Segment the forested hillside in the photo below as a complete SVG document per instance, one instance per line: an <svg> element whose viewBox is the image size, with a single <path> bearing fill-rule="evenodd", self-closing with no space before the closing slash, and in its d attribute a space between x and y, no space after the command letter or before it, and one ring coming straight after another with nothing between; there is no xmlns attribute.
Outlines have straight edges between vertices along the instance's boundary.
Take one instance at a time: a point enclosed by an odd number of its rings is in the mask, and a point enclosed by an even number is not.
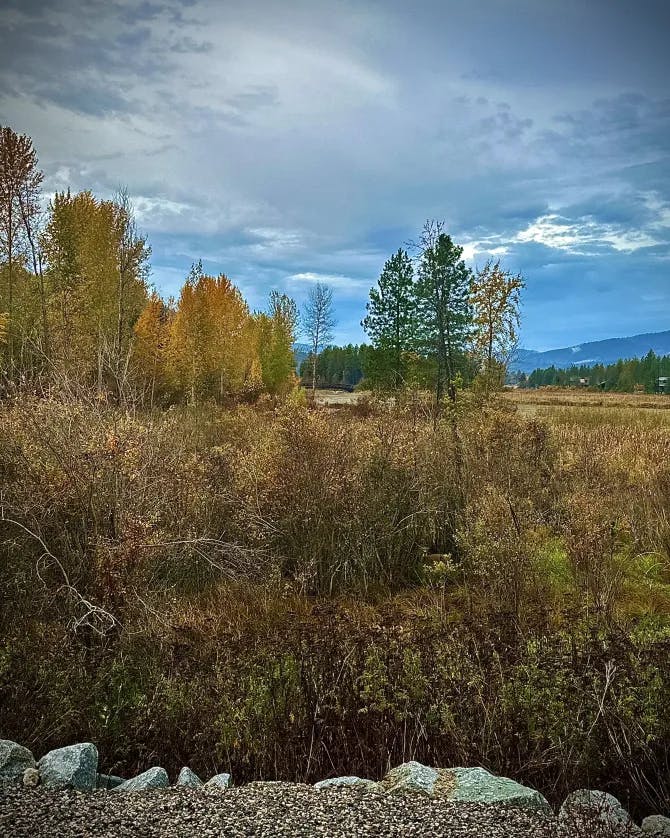
<svg viewBox="0 0 670 838"><path fill-rule="evenodd" d="M643 358L621 359L606 366L599 364L577 366L573 365L565 368L550 367L546 369L536 369L527 377L522 375L519 379L520 386L525 387L554 386L564 387L584 386L596 388L607 391L632 392L639 390L649 393L662 392L670 392L670 388L665 380L670 376L670 355L660 356L650 350Z"/></svg>

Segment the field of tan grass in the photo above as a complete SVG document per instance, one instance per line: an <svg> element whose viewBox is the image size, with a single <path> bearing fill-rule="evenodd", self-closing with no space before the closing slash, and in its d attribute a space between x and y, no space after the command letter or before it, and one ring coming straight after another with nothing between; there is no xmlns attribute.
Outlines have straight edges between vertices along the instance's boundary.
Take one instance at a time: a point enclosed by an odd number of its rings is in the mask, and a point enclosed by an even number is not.
<svg viewBox="0 0 670 838"><path fill-rule="evenodd" d="M670 396L639 393L596 392L588 390L582 390L562 388L547 388L536 389L510 389L505 392L505 396L515 404L521 406L531 405L620 408L670 409Z"/></svg>

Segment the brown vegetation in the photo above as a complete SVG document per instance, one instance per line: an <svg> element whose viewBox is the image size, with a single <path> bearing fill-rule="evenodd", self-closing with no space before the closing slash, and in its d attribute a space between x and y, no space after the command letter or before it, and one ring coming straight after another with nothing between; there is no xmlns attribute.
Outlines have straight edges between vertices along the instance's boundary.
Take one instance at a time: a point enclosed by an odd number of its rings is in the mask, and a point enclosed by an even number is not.
<svg viewBox="0 0 670 838"><path fill-rule="evenodd" d="M554 799L588 782L631 798L640 811L668 805L670 552L668 427L573 420L559 412L549 423L521 416L506 402L481 404L471 395L437 425L419 396L408 396L393 405L371 399L339 411L309 410L293 398L284 407L188 408L134 415L96 400L22 397L0 408L2 643L0 647L0 724L4 734L41 750L78 739L97 741L106 767L123 773L158 761L171 769L187 763L205 774L231 768L236 778L315 779L340 772L380 776L388 766L414 756L436 765L480 764L535 785Z"/></svg>

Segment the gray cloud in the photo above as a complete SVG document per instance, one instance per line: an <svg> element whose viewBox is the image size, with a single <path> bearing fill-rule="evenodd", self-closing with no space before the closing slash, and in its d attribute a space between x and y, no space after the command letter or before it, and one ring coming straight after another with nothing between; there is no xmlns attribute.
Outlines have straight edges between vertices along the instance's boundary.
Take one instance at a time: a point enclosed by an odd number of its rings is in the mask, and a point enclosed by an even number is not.
<svg viewBox="0 0 670 838"><path fill-rule="evenodd" d="M536 344L561 295L579 309L596 298L610 320L603 328L618 333L638 317L641 332L663 327L664 307L643 302L662 293L670 231L670 166L666 141L670 133L670 102L665 91L669 62L663 27L669 22L667 4L641 0L634 13L620 0L537 2L526 0L420 2L411 11L397 0L324 4L309 2L177 2L14 0L0 10L0 122L33 135L51 190L69 185L106 194L127 183L154 245L155 281L171 292L191 261L202 254L212 269L226 270L258 304L273 285L304 293L310 276L331 277L342 307L341 337L358 336L365 298L387 255L413 236L427 216L442 217L475 263L500 253L512 269L528 273L525 340ZM558 324L555 331L595 327L592 314ZM640 300L624 305L627 278L634 269ZM587 340L591 332L561 341Z"/></svg>

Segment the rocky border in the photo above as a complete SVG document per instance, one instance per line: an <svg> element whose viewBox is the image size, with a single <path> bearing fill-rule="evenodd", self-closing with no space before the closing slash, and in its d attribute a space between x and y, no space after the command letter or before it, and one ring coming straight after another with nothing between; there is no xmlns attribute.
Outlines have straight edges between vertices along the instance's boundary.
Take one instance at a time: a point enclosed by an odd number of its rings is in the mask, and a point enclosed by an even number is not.
<svg viewBox="0 0 670 838"><path fill-rule="evenodd" d="M494 775L480 767L436 769L413 760L391 769L380 782L354 776L328 778L314 784L317 789L355 786L381 794L419 794L455 803L496 805L530 810L550 816L554 814L547 800L537 791L507 778ZM50 751L37 761L28 749L10 740L0 740L0 783L30 787L41 786L52 789L73 789L79 791L105 790L112 794L130 793L169 788L168 773L161 767L155 766L130 779L98 772L98 751L94 743L79 743ZM620 802L610 794L595 790L581 789L570 794L561 807L558 816L558 825L572 830L576 836L623 835L633 838L670 838L670 818L653 814L637 826ZM183 766L174 785L185 788L226 790L232 785L230 773L219 773L205 782L188 767Z"/></svg>

